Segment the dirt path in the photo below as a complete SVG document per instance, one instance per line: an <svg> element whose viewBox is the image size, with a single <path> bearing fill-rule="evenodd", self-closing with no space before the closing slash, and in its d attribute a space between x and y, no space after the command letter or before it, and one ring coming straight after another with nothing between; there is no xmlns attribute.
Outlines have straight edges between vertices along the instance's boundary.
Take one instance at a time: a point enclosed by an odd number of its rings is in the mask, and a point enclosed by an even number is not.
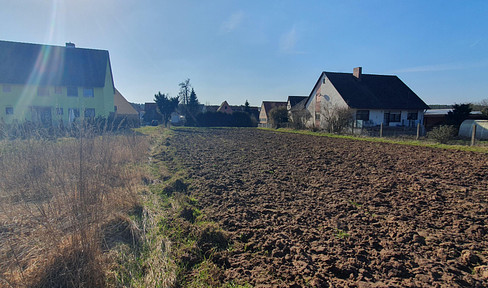
<svg viewBox="0 0 488 288"><path fill-rule="evenodd" d="M445 286L488 287L488 247L488 155L418 147L272 132L253 129L178 130L168 143L175 148L178 161L190 170L192 195L198 199L204 213L230 233L233 244L230 249L215 256L215 261L223 267L226 279L241 279L255 286L298 287L324 287L333 286L370 287L397 286L406 287Z"/></svg>

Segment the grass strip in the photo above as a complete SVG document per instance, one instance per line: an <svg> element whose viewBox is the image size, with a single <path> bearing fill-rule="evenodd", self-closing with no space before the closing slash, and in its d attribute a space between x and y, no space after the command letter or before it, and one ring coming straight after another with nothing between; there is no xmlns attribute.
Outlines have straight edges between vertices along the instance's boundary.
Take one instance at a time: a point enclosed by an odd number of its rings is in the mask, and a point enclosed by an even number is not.
<svg viewBox="0 0 488 288"><path fill-rule="evenodd" d="M291 133L324 137L344 139L360 141L375 142L384 143L405 145L425 147L440 149L448 149L453 150L473 152L484 153L488 153L488 147L484 146L475 146L455 145L435 143L425 140L401 140L385 138L363 136L343 135L321 132L317 132L306 130L297 130L286 128L273 129L271 128L259 128L257 129L268 131L284 133ZM486 141L482 141L483 145Z"/></svg>

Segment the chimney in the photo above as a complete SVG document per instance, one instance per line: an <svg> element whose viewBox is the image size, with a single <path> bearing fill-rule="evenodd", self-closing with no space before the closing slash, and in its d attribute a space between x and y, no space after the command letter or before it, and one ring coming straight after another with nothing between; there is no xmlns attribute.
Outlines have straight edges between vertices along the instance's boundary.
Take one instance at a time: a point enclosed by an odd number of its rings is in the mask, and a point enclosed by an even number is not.
<svg viewBox="0 0 488 288"><path fill-rule="evenodd" d="M66 42L66 48L75 48L75 44L71 42Z"/></svg>
<svg viewBox="0 0 488 288"><path fill-rule="evenodd" d="M353 69L353 74L356 78L360 79L362 74L362 67L357 67Z"/></svg>

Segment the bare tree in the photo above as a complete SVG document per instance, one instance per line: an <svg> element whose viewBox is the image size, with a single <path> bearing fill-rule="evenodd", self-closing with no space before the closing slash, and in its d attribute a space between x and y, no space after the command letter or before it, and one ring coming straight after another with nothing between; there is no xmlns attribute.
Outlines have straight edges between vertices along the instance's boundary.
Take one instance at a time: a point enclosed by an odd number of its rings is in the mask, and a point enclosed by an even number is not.
<svg viewBox="0 0 488 288"><path fill-rule="evenodd" d="M484 99L480 101L472 104L472 109L475 111L481 111L483 115L484 115L488 117L488 99Z"/></svg>
<svg viewBox="0 0 488 288"><path fill-rule="evenodd" d="M343 133L347 127L351 127L353 119L353 115L352 111L349 107L339 106L328 103L326 105L322 106L321 113L321 126L323 126L325 130L331 133Z"/></svg>
<svg viewBox="0 0 488 288"><path fill-rule="evenodd" d="M191 90L192 87L190 83L190 79L188 77L187 79L180 83L179 82L180 90L180 91L178 95L181 103L187 105L188 105L190 101L190 97L192 89Z"/></svg>
<svg viewBox="0 0 488 288"><path fill-rule="evenodd" d="M304 109L301 109L291 110L289 114L289 121L294 129L304 129L306 126L306 124L310 119L312 117L308 109L302 108Z"/></svg>

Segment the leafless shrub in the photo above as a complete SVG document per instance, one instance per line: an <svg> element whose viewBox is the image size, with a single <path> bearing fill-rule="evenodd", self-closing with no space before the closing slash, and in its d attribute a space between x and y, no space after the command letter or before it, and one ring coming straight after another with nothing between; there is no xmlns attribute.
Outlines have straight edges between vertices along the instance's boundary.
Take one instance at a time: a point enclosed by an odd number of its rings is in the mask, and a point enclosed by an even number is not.
<svg viewBox="0 0 488 288"><path fill-rule="evenodd" d="M447 143L451 140L455 138L458 131L459 130L455 127L450 125L441 125L443 126L438 126L433 128L430 132L427 133L427 137L436 141L443 144Z"/></svg>
<svg viewBox="0 0 488 288"><path fill-rule="evenodd" d="M304 129L306 128L306 124L310 119L312 117L308 109L300 109L298 110L292 110L290 113L289 119L294 129Z"/></svg>
<svg viewBox="0 0 488 288"><path fill-rule="evenodd" d="M353 119L353 114L351 109L347 107L342 107L331 105L327 105L321 109L321 122L323 129L331 133L342 133L347 129L345 128L351 127Z"/></svg>

